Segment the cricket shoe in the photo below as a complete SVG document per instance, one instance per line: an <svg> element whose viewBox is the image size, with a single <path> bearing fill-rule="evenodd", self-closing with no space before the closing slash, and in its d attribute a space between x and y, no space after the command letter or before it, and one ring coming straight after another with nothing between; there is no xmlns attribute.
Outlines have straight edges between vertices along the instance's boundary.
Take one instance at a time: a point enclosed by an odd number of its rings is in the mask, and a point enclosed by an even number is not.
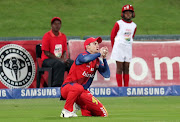
<svg viewBox="0 0 180 122"><path fill-rule="evenodd" d="M68 111L69 110L63 109L60 115L60 117L64 118L77 117L76 113Z"/></svg>
<svg viewBox="0 0 180 122"><path fill-rule="evenodd" d="M73 112L75 113L79 110L81 109L80 106L75 103L73 105Z"/></svg>

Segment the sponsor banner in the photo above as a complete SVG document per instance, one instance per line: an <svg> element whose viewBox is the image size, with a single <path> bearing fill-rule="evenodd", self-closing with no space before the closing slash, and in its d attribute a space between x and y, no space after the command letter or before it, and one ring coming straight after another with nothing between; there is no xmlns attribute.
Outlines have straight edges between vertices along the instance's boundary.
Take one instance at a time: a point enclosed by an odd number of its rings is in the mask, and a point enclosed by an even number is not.
<svg viewBox="0 0 180 122"><path fill-rule="evenodd" d="M1 81L6 87L11 88L25 88L29 87L32 83L34 79L35 75L35 64L33 59L29 52L24 48L18 45L14 44L10 44L3 46L0 50L0 79Z"/></svg>
<svg viewBox="0 0 180 122"><path fill-rule="evenodd" d="M21 89L0 89L0 99L25 99L29 98L27 99L34 98L59 98L60 96L60 87L53 87L55 88L50 87L48 88L37 88Z"/></svg>
<svg viewBox="0 0 180 122"><path fill-rule="evenodd" d="M180 70L179 65L180 67L180 58L179 54L180 50L180 41L167 41L159 42L161 41L155 42L141 42L137 41L133 42L133 57L131 61L129 70L130 72L130 79L129 86L132 87L154 86L165 86L180 85L180 81L179 80L180 76L179 74ZM111 42L109 41L103 41L100 45L100 47L107 46L109 51L108 55L107 56L107 61L109 65L111 74L111 77L107 79L102 77L99 73L96 74L94 78L94 82L92 83L92 87L115 87L117 86L116 79L116 63L115 61L110 59L111 54L112 50ZM70 55L72 59L75 59L79 53L85 51L83 44L85 42L81 40L70 40L69 43Z"/></svg>
<svg viewBox="0 0 180 122"><path fill-rule="evenodd" d="M13 91L12 93L13 89L0 89L0 99L13 99Z"/></svg>
<svg viewBox="0 0 180 122"><path fill-rule="evenodd" d="M13 97L17 99L30 98L58 98L60 95L60 88L56 87L52 88L51 87L47 88L39 88L23 89L14 89L13 92L14 96Z"/></svg>
<svg viewBox="0 0 180 122"><path fill-rule="evenodd" d="M118 87L91 87L87 90L89 90L93 96L98 97L112 97L119 96L118 88L119 89Z"/></svg>
<svg viewBox="0 0 180 122"><path fill-rule="evenodd" d="M36 44L38 44L42 42L41 40L28 40L20 41L16 40L18 41L0 41L0 89L13 88L11 89L18 88L36 88L36 64ZM44 78L42 76L41 83L41 87L44 82Z"/></svg>
<svg viewBox="0 0 180 122"><path fill-rule="evenodd" d="M121 94L119 95L126 96L166 96L173 95L173 90L172 86L163 86L161 87L128 87L120 88L121 90Z"/></svg>
<svg viewBox="0 0 180 122"><path fill-rule="evenodd" d="M179 96L180 94L180 86L172 86L173 92L174 97L175 96Z"/></svg>
<svg viewBox="0 0 180 122"><path fill-rule="evenodd" d="M157 87L91 87L88 89L94 97L117 97L136 96L180 96L180 86L161 86ZM0 92L0 99L22 99L41 98L60 98L60 88L58 87L50 87L48 88L38 88L20 89L1 89Z"/></svg>
<svg viewBox="0 0 180 122"><path fill-rule="evenodd" d="M165 86L180 85L180 80L179 82L180 74L180 67L179 69L180 61L180 57L178 52L180 52L180 41L171 41L167 42L167 41L162 42L158 41L159 42L133 42L133 56L132 60L130 64L130 79L129 86L132 87L157 86ZM13 88L11 89L18 88L36 88L36 73L37 69L36 60L36 51L35 49L37 44L41 43L41 40L28 40L20 41L1 41L0 44L0 89ZM97 72L95 76L94 75L94 80L91 87L117 87L116 78L116 65L115 61L110 59L112 48L110 41L103 41L100 45L100 47L107 46L109 50L107 57L107 61L109 65L111 74L111 78L104 78ZM85 42L82 40L69 40L69 47L70 57L74 60L78 54L85 51L83 44ZM41 81L40 88L42 88L44 83L48 78L47 72L44 73L46 74L42 76Z"/></svg>

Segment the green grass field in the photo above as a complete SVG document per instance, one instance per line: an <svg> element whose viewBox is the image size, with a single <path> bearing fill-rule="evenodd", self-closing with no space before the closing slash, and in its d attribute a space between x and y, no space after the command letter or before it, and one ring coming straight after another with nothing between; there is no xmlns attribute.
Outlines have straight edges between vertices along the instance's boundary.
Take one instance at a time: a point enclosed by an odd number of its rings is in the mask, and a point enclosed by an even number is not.
<svg viewBox="0 0 180 122"><path fill-rule="evenodd" d="M123 5L128 4L134 5L136 17L132 20L137 24L137 35L166 34L180 34L180 15L179 17L180 9L180 0L0 0L0 9L1 13L0 22L0 37L22 37L39 36L43 36L45 32L50 31L50 20L55 16L59 16L62 20L62 31L68 36L80 36L82 37L88 35L110 35L112 29L116 21L120 19L121 9Z"/></svg>
<svg viewBox="0 0 180 122"><path fill-rule="evenodd" d="M104 105L106 108L109 114L109 116L105 118L101 117L82 117L80 111L78 113L79 117L75 118L60 118L59 116L65 102L61 100L60 102L58 98L44 99L24 99L4 100L0 100L0 122L10 122L15 121L19 122L21 121L25 122L30 121L36 122L41 121L51 121L84 122L102 122L106 121L113 122L165 122L179 122L180 120L180 97L178 96L172 96L164 97L166 96L162 97L102 97L98 98Z"/></svg>

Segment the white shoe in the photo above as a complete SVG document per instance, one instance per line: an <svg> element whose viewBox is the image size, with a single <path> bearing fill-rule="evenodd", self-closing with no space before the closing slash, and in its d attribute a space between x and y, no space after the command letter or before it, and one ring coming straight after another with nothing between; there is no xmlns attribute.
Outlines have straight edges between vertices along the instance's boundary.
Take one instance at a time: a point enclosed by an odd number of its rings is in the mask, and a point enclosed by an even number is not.
<svg viewBox="0 0 180 122"><path fill-rule="evenodd" d="M67 118L73 117L77 117L76 113L68 111L69 110L63 109L60 115L60 117Z"/></svg>
<svg viewBox="0 0 180 122"><path fill-rule="evenodd" d="M71 112L73 116L74 117L78 117L78 115L76 113L72 112Z"/></svg>
<svg viewBox="0 0 180 122"><path fill-rule="evenodd" d="M73 105L73 112L75 113L79 110L81 109L80 106L75 103Z"/></svg>

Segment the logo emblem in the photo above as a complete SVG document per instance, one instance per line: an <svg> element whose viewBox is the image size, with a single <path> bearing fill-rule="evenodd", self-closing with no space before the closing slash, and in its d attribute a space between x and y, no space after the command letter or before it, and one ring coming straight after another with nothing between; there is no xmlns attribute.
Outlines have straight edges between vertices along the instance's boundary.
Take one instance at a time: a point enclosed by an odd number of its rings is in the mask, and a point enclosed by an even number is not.
<svg viewBox="0 0 180 122"><path fill-rule="evenodd" d="M94 68L91 68L91 71L94 71Z"/></svg>
<svg viewBox="0 0 180 122"><path fill-rule="evenodd" d="M35 75L35 64L32 57L28 51L22 47L18 45L14 44L10 44L3 46L0 50L0 80L3 84L9 88L25 88L29 87L32 83L34 79Z"/></svg>
<svg viewBox="0 0 180 122"><path fill-rule="evenodd" d="M56 44L55 47L54 53L56 57L61 57L62 55L62 45L60 44Z"/></svg>

